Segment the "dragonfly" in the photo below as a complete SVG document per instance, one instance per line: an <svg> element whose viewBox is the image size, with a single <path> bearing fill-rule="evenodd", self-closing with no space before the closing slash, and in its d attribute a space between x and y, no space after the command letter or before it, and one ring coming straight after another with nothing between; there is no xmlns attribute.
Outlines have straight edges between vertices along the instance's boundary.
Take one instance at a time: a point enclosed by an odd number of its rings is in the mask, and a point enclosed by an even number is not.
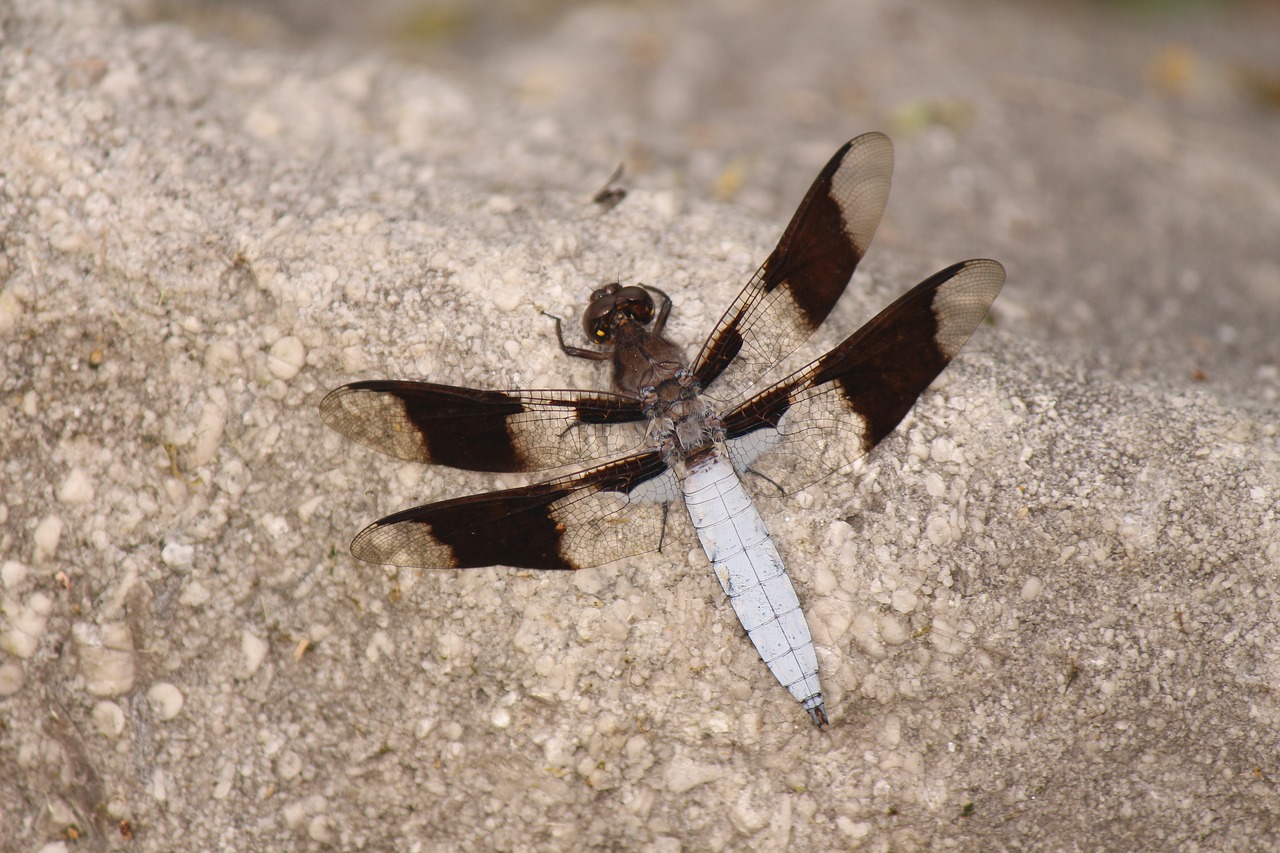
<svg viewBox="0 0 1280 853"><path fill-rule="evenodd" d="M655 285L611 283L594 291L581 323L591 348L567 344L559 318L553 318L559 347L567 356L610 362L613 390L487 390L408 380L360 380L331 391L319 405L323 422L349 439L399 459L482 472L549 472L575 465L576 470L524 486L442 500L394 513L372 523L353 538L351 554L360 561L393 566L448 570L499 566L538 570L582 570L662 549L671 503L682 500L719 584L763 662L819 727L829 723L813 640L797 593L743 479L752 473L787 494L847 469L888 436L980 325L1004 283L1004 268L994 260L978 259L952 264L920 282L824 356L774 382L762 382L824 322L868 250L887 203L894 159L889 137L872 131L844 143L814 180L775 248L720 318L693 360L664 334L673 300Z"/></svg>

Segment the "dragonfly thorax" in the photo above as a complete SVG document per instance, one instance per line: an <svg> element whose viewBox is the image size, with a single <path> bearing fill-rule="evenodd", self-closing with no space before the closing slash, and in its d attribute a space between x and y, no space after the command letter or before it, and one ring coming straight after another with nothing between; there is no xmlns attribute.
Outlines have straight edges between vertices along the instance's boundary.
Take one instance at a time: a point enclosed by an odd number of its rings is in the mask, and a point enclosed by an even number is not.
<svg viewBox="0 0 1280 853"><path fill-rule="evenodd" d="M671 378L642 390L641 398L645 413L650 419L650 437L658 447L668 465L675 466L709 447L723 436L723 426L708 400L701 396L701 389L688 370L681 370Z"/></svg>

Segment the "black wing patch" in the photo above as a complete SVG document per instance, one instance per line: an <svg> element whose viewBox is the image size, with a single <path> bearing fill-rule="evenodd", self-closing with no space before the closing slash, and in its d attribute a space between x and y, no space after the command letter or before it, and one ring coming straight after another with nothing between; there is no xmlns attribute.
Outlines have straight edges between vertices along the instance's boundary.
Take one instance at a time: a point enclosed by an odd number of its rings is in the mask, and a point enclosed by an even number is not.
<svg viewBox="0 0 1280 853"><path fill-rule="evenodd" d="M375 380L348 384L329 393L320 404L321 419L330 427L350 439L400 459L484 472L522 472L543 470L632 451L642 441L642 433L606 429L611 424L644 421L639 401L605 392L553 390L490 391L412 381Z"/></svg>
<svg viewBox="0 0 1280 853"><path fill-rule="evenodd" d="M847 142L831 159L813 183L773 252L723 315L694 362L693 373L704 389L720 380L712 397L733 400L803 343L825 319L842 294L874 235L887 202L893 166L893 144L881 133L867 133Z"/></svg>
<svg viewBox="0 0 1280 853"><path fill-rule="evenodd" d="M664 511L660 505L680 495L675 473L665 465L657 451L648 451L569 476L529 486L447 500L413 508L379 519L356 536L350 550L357 559L373 563L419 568L474 568L498 565L532 569L565 570L588 568L657 549L662 535Z"/></svg>
<svg viewBox="0 0 1280 853"><path fill-rule="evenodd" d="M749 468L791 488L802 488L856 461L892 432L928 386L956 356L984 318L1002 286L1006 275L999 262L982 259L957 263L929 277L890 305L829 353L723 416L730 456L739 471ZM782 445L793 449L772 466L758 456Z"/></svg>

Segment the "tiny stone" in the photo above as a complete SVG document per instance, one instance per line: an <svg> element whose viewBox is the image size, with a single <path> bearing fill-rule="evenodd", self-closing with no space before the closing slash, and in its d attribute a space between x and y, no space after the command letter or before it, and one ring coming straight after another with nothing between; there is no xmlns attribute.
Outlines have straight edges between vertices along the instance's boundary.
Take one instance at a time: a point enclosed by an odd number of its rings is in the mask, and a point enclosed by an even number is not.
<svg viewBox="0 0 1280 853"><path fill-rule="evenodd" d="M0 697L12 696L21 689L25 681L25 673L23 667L15 661L0 662Z"/></svg>
<svg viewBox="0 0 1280 853"><path fill-rule="evenodd" d="M90 623L82 623L73 625L72 633L79 647L81 673L85 681L85 688L91 695L102 697L123 695L133 689L136 667L132 650L132 637L127 625L105 625L100 628Z"/></svg>
<svg viewBox="0 0 1280 853"><path fill-rule="evenodd" d="M28 659L34 654L39 645L39 641L45 630L48 616L52 609L52 601L42 593L36 593L29 598L24 607L15 609L10 615L10 627L0 639L0 647L17 658Z"/></svg>
<svg viewBox="0 0 1280 853"><path fill-rule="evenodd" d="M282 380L287 381L295 377L305 364L306 354L305 348L301 340L295 336L287 336L280 339L273 344L269 352L267 364L268 368L274 376Z"/></svg>
<svg viewBox="0 0 1280 853"><path fill-rule="evenodd" d="M37 525L33 533L33 540L35 547L35 562L39 563L53 556L57 549L64 524L59 517L52 515L47 515Z"/></svg>
<svg viewBox="0 0 1280 853"><path fill-rule="evenodd" d="M663 779L669 791L678 794L687 792L700 785L716 780L720 775L720 769L714 765L702 765L682 757L677 757L668 766L663 775Z"/></svg>
<svg viewBox="0 0 1280 853"><path fill-rule="evenodd" d="M162 547L161 560L165 565L178 570L188 570L192 567L194 559L194 546L187 544L181 544L173 542L169 542Z"/></svg>
<svg viewBox="0 0 1280 853"><path fill-rule="evenodd" d="M911 612L916 608L918 601L918 597L910 591L905 589L896 589L892 595L892 606L897 612L905 614Z"/></svg>
<svg viewBox="0 0 1280 853"><path fill-rule="evenodd" d="M79 467L73 467L58 489L58 499L64 503L77 504L85 504L92 500L95 492L93 485L85 471Z"/></svg>
<svg viewBox="0 0 1280 853"><path fill-rule="evenodd" d="M226 399L215 396L203 408L199 422L194 430L194 441L189 458L189 464L194 467L205 465L213 459L221 442L227 419L227 411L224 403Z"/></svg>
<svg viewBox="0 0 1280 853"><path fill-rule="evenodd" d="M17 297L10 290L0 291L0 337L11 331L16 325L23 312L23 308Z"/></svg>
<svg viewBox="0 0 1280 853"><path fill-rule="evenodd" d="M247 675L253 675L260 667L269 649L269 644L246 629L242 632L241 645L241 650L245 660L245 670Z"/></svg>
<svg viewBox="0 0 1280 853"><path fill-rule="evenodd" d="M312 818L308 825L308 835L312 841L322 844L329 844L332 840L332 835L327 818L322 815L317 815Z"/></svg>
<svg viewBox="0 0 1280 853"><path fill-rule="evenodd" d="M116 737L123 732L125 725L125 715L121 707L113 701L104 700L96 703L92 711L92 719L99 732L108 737Z"/></svg>
<svg viewBox="0 0 1280 853"><path fill-rule="evenodd" d="M881 614L878 621L879 633L884 642L893 645L900 645L906 642L910 637L910 632L905 624L897 618L888 614Z"/></svg>
<svg viewBox="0 0 1280 853"><path fill-rule="evenodd" d="M276 771L282 780L290 780L295 778L301 773L302 767L302 760L298 754L291 750L286 750L281 754L276 763Z"/></svg>
<svg viewBox="0 0 1280 853"><path fill-rule="evenodd" d="M168 721L174 719L181 710L184 703L184 697L180 690L171 683L161 682L155 684L148 690L147 697L152 709L161 721Z"/></svg>
<svg viewBox="0 0 1280 853"><path fill-rule="evenodd" d="M228 342L220 341L215 341L206 348L204 359L205 367L212 371L226 371L238 364L240 359L238 350Z"/></svg>
<svg viewBox="0 0 1280 853"><path fill-rule="evenodd" d="M300 520L305 523L309 523L312 519L317 509L321 506L325 499L325 495L316 495L299 505L297 511Z"/></svg>
<svg viewBox="0 0 1280 853"><path fill-rule="evenodd" d="M211 597L211 594L205 586L198 581L192 581L185 586L179 597L179 602L185 606L190 607L199 607L206 603Z"/></svg>
<svg viewBox="0 0 1280 853"><path fill-rule="evenodd" d="M8 560L0 565L0 582L7 588L11 589L19 585L26 577L28 573L28 569L26 565L14 560Z"/></svg>

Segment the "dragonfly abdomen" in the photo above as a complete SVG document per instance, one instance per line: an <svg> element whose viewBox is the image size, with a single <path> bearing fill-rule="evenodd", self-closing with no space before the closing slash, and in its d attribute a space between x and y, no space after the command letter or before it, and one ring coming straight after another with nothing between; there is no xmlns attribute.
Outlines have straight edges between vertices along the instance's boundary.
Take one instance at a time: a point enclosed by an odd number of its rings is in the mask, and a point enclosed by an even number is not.
<svg viewBox="0 0 1280 853"><path fill-rule="evenodd" d="M774 675L820 726L827 721L818 675L817 661L811 635L796 593L764 523L732 466L718 452L711 452L690 468L682 483L686 507L709 560L745 631Z"/></svg>

